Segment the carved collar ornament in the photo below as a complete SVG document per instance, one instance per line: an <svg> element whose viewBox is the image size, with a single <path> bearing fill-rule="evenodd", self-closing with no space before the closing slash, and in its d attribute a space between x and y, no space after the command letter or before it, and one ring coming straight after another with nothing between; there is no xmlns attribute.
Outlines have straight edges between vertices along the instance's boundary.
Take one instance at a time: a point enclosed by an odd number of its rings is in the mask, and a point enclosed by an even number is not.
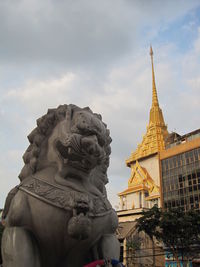
<svg viewBox="0 0 200 267"><path fill-rule="evenodd" d="M32 177L23 181L19 186L19 190L23 191L36 198L44 202L56 207L63 209L67 211L79 208L86 210L88 217L92 217L103 216L111 212L112 208L110 203L106 197L107 196L95 196L88 193L88 194L74 190L72 188L56 185L32 176Z"/></svg>

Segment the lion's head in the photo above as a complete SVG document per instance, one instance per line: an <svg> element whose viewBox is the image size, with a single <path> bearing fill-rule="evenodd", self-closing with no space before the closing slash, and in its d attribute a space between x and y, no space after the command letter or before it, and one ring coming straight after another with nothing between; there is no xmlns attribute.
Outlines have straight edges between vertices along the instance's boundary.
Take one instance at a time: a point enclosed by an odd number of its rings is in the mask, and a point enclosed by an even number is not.
<svg viewBox="0 0 200 267"><path fill-rule="evenodd" d="M107 170L109 163L109 156L111 151L110 147L111 139L106 124L102 122L101 116L92 112L88 107L83 109L71 104L69 105L62 105L55 109L48 110L47 114L37 120L37 127L29 134L28 139L30 144L23 156L23 159L25 164L19 176L20 180L22 180L28 176L46 167L50 164L53 164L61 176L66 180L68 176L78 178L90 177L92 180L96 175L104 185L107 181Z"/></svg>

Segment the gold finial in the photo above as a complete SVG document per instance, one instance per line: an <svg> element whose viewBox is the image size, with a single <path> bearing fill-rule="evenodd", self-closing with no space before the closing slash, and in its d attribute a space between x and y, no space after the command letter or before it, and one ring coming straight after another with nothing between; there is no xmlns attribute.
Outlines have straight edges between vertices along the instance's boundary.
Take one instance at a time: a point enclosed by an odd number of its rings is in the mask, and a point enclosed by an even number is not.
<svg viewBox="0 0 200 267"><path fill-rule="evenodd" d="M150 46L150 54L151 58L153 56L153 52L151 44Z"/></svg>
<svg viewBox="0 0 200 267"><path fill-rule="evenodd" d="M151 45L150 48L150 54L151 58L152 70L152 106L159 106L159 104L157 94L155 80L154 68L153 61L153 50Z"/></svg>

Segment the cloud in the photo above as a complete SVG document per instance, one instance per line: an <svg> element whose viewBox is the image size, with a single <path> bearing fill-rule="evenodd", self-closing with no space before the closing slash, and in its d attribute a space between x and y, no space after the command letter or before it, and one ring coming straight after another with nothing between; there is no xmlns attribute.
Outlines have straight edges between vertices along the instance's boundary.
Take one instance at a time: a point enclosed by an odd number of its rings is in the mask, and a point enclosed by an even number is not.
<svg viewBox="0 0 200 267"><path fill-rule="evenodd" d="M154 0L150 1L141 1L136 0L132 1L112 0L108 1L104 0L99 1L95 0L75 1L68 0L64 1L43 0L45 1L33 0L28 1L23 0L17 1L9 1L0 1L0 31L1 35L0 52L1 61L21 64L25 63L36 62L57 63L75 67L82 65L109 64L122 56L126 55L139 45L138 38L143 27L154 28L158 33L168 23L173 21L198 5L198 1L170 1L162 2Z"/></svg>
<svg viewBox="0 0 200 267"><path fill-rule="evenodd" d="M121 1L105 1L69 1L41 1L35 0L28 3L25 1L9 1L0 3L0 31L4 41L0 45L1 56L4 60L17 61L21 62L26 61L49 61L53 62L57 61L72 65L82 63L101 61L109 61L118 55L123 54L130 48L130 30L134 33L135 25L131 25L131 15L127 5L123 5ZM112 12L114 3L115 11Z"/></svg>
<svg viewBox="0 0 200 267"><path fill-rule="evenodd" d="M58 79L40 80L30 80L26 82L22 88L12 89L8 91L5 95L4 99L12 99L16 100L26 107L30 107L32 111L37 111L37 113L41 112L42 107L47 106L51 107L53 105L58 104L64 101L68 102L67 95L70 95L73 90L73 84L76 79L75 74L71 73L67 73L67 74Z"/></svg>

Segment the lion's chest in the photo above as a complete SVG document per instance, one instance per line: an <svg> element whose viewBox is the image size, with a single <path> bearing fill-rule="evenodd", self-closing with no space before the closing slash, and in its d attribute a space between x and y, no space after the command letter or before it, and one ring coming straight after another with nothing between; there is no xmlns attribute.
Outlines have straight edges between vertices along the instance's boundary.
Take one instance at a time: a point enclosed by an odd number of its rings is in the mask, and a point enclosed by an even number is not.
<svg viewBox="0 0 200 267"><path fill-rule="evenodd" d="M113 219L112 210L101 216L88 216L74 215L72 210L67 210L61 209L47 203L41 202L38 198L36 202L33 197L29 197L30 208L31 218L32 223L31 227L40 245L40 249L43 251L47 251L50 253L55 254L55 249L57 252L59 257L61 257L66 253L71 250L72 246L83 251L82 252L86 251L95 243L100 239L103 234L108 233L113 229L112 225Z"/></svg>
<svg viewBox="0 0 200 267"><path fill-rule="evenodd" d="M96 197L71 190L68 187L68 191L38 179L28 179L23 181L19 188L20 191L18 196L25 197L21 204L27 203L27 207L25 210L22 206L21 213L24 219L20 221L21 226L28 226L35 236L39 244L41 253L45 255L48 254L49 259L53 262L54 256L58 258L62 258L70 251L72 247L85 253L87 253L88 249L96 243L100 239L103 234L115 232L117 225L117 217L110 204L108 200ZM83 204L81 203L88 204L89 209L85 214L77 209L77 204ZM70 221L73 227L69 229Z"/></svg>

